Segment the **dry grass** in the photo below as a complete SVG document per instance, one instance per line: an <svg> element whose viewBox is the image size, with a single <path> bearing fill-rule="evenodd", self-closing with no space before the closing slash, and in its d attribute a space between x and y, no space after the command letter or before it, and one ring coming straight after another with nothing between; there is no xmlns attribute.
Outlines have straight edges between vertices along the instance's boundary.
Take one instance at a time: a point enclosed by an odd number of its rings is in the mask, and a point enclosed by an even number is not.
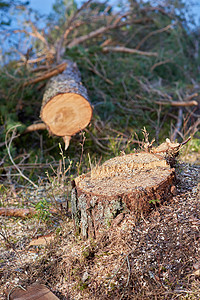
<svg viewBox="0 0 200 300"><path fill-rule="evenodd" d="M54 219L48 220L48 224L34 219L27 220L7 219L5 217L1 219L2 229L6 232L9 243L5 244L3 237L1 243L1 287L10 289L19 284L23 286L38 281L45 284L53 290L60 299L200 299L200 284L199 277L194 275L194 265L199 262L199 243L200 239L199 224L200 220L199 189L199 167L186 165L182 163L179 167L177 195L172 201L152 211L148 217L135 222L134 216L127 215L111 225L108 231L96 240L82 241L73 231L73 223L69 217L58 216ZM29 242L33 236L33 232L38 236L53 232L55 240L46 246L29 246ZM1 299L5 299L2 293Z"/></svg>

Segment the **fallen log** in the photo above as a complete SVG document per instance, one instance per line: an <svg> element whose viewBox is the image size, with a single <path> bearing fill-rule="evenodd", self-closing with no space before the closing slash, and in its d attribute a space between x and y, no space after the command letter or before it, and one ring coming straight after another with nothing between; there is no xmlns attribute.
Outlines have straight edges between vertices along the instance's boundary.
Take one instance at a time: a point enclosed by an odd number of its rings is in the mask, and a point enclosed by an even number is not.
<svg viewBox="0 0 200 300"><path fill-rule="evenodd" d="M41 81L51 77L46 87L41 106L40 117L44 123L34 124L30 125L23 133L26 133L37 130L42 130L47 129L50 135L59 136L63 138L65 145L65 150L68 147L71 136L82 130L90 123L92 116L92 109L87 92L86 88L82 85L80 73L76 64L70 60L66 60L50 72L30 81L25 84L27 85ZM57 74L61 72L63 74Z"/></svg>
<svg viewBox="0 0 200 300"><path fill-rule="evenodd" d="M54 135L63 137L65 144L65 149L68 147L69 141L72 135L73 135L85 128L91 120L92 114L92 108L90 104L86 88L82 84L80 74L76 64L71 61L67 61L67 67L63 73L51 78L47 85L46 90L43 97L42 105L40 115L43 121L47 126L49 133Z"/></svg>

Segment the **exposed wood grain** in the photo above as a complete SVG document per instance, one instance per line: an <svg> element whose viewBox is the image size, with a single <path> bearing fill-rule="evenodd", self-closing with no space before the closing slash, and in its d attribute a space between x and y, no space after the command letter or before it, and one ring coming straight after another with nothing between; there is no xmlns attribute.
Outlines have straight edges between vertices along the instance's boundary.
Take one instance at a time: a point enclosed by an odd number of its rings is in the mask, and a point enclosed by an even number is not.
<svg viewBox="0 0 200 300"><path fill-rule="evenodd" d="M153 153L144 152L140 153L134 153L113 158L107 161L101 166L97 166L88 173L80 176L75 179L71 200L72 206L72 213L74 221L75 230L81 233L82 237L86 239L89 237L95 238L108 228L119 214L131 212L137 218L150 212L152 208L159 203L161 203L171 198L174 192L175 170L168 164L163 155L158 155Z"/></svg>
<svg viewBox="0 0 200 300"><path fill-rule="evenodd" d="M11 300L59 300L46 286L38 283L35 283L27 287L27 289L22 288L24 287L18 286L9 291L6 291L6 296Z"/></svg>

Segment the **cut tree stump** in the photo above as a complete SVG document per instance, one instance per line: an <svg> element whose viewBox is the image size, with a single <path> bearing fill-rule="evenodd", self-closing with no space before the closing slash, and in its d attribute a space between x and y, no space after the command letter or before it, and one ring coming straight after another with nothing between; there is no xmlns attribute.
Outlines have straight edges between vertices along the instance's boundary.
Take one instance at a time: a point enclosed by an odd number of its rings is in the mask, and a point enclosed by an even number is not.
<svg viewBox="0 0 200 300"><path fill-rule="evenodd" d="M7 291L5 292L8 299L13 300L59 300L45 285L37 283L35 283L27 287L27 289L22 288L24 287L18 286L17 286L10 291Z"/></svg>
<svg viewBox="0 0 200 300"><path fill-rule="evenodd" d="M86 240L88 237L95 238L108 228L119 214L126 213L131 213L137 218L149 213L155 205L171 198L175 191L175 169L171 168L164 156L166 155L161 155L162 147L158 149L160 154L144 152L125 155L113 158L105 162L102 166L93 168L90 173L84 174L76 178L72 184L73 186L71 199L72 209L72 214L74 221L75 230L81 233L82 237ZM170 144L178 146L178 144Z"/></svg>
<svg viewBox="0 0 200 300"><path fill-rule="evenodd" d="M48 83L43 98L41 110L40 115L43 121L47 126L49 133L54 135L63 137L65 144L65 148L68 147L71 136L75 134L83 129L88 125L91 120L92 116L92 108L90 104L86 88L82 85L81 81L81 77L78 69L76 63L71 61L67 61L67 67L62 74L60 74L51 78Z"/></svg>

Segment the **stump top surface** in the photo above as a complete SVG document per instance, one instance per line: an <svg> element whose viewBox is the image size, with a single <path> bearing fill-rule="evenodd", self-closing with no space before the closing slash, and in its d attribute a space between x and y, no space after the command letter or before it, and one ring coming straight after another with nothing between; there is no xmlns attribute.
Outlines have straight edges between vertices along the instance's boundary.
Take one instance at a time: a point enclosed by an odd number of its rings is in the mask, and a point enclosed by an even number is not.
<svg viewBox="0 0 200 300"><path fill-rule="evenodd" d="M92 194L97 195L106 196L110 196L126 194L134 192L137 190L152 188L156 188L161 185L168 181L168 178L170 178L174 172L162 157L157 156L149 153L135 153L126 155L113 158L107 161L101 166L97 167L88 174L79 176L75 181L78 188L83 192Z"/></svg>

